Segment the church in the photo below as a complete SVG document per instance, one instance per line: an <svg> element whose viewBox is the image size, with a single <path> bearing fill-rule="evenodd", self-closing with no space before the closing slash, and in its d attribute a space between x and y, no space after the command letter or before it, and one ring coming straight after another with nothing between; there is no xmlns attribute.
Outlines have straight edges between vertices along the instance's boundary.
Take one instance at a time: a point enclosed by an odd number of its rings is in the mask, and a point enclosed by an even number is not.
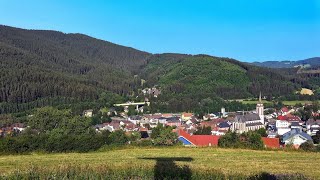
<svg viewBox="0 0 320 180"><path fill-rule="evenodd" d="M261 128L265 128L264 121L264 106L262 102L261 94L260 92L259 101L256 106L256 113L253 113L241 115L236 115L234 121L234 122L231 127L231 131L236 131L234 132L240 133L257 130Z"/></svg>

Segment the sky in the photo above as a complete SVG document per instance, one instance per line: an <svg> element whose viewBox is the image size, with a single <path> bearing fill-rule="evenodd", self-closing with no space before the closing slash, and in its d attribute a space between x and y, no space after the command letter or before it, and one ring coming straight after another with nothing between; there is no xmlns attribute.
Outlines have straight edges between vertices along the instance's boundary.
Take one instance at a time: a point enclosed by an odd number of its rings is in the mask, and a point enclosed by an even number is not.
<svg viewBox="0 0 320 180"><path fill-rule="evenodd" d="M320 0L89 0L0 0L0 24L29 29L41 29L61 31L67 33L81 33L118 44L131 47L152 53L173 53L196 54L207 54L215 56L228 57L247 62L273 60L298 60L320 56Z"/></svg>

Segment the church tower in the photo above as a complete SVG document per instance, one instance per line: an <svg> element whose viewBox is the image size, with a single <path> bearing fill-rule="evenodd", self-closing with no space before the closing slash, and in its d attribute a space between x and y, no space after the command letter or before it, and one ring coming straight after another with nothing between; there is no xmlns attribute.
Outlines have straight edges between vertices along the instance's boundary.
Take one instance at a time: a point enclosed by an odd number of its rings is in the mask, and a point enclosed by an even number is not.
<svg viewBox="0 0 320 180"><path fill-rule="evenodd" d="M256 106L256 112L259 116L262 124L264 124L264 106L262 102L262 98L261 93L260 91L259 101Z"/></svg>

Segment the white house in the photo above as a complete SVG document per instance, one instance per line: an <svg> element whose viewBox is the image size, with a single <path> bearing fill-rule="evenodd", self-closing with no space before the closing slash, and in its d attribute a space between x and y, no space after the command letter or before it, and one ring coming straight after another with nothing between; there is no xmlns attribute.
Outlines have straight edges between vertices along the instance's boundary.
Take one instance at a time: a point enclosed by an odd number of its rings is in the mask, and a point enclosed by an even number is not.
<svg viewBox="0 0 320 180"><path fill-rule="evenodd" d="M282 135L290 131L291 130L290 125L290 123L288 121L284 120L276 120L276 125L277 133L278 135Z"/></svg>
<svg viewBox="0 0 320 180"><path fill-rule="evenodd" d="M299 147L301 144L309 140L312 141L312 140L311 136L306 133L303 132L299 129L292 129L292 130L284 134L283 135L282 142L286 144L286 145L291 144L295 146L295 147Z"/></svg>
<svg viewBox="0 0 320 180"><path fill-rule="evenodd" d="M289 128L290 125L288 121L282 120L276 120L276 128Z"/></svg>
<svg viewBox="0 0 320 180"><path fill-rule="evenodd" d="M320 120L316 120L316 121L311 119L306 123L307 133L310 135L316 135L316 134L320 129Z"/></svg>
<svg viewBox="0 0 320 180"><path fill-rule="evenodd" d="M280 135L282 135L292 130L290 129L292 128L278 128L277 130L277 134Z"/></svg>
<svg viewBox="0 0 320 180"><path fill-rule="evenodd" d="M87 110L86 109L83 113L83 116L86 117L92 117L93 115L93 110L91 109Z"/></svg>

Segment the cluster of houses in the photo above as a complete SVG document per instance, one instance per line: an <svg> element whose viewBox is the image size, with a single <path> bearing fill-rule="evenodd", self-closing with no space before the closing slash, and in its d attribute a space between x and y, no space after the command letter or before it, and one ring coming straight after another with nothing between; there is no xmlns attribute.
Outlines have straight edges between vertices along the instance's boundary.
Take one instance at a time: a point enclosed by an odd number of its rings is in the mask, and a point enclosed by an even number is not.
<svg viewBox="0 0 320 180"><path fill-rule="evenodd" d="M280 110L270 114L265 115L265 111L261 96L260 94L259 100L256 106L256 109L252 111L232 112L226 112L223 107L218 114L208 114L200 118L191 113L183 113L179 114L171 113L160 114L162 113L130 116L125 118L112 118L112 122L96 125L95 127L97 131L106 130L113 131L121 129L128 132L133 131L139 131L145 135L152 133L152 128L156 127L159 123L165 126L170 126L174 127L179 136L179 140L185 145L200 146L213 146L217 145L217 139L229 131L240 133L257 130L263 128L267 130L268 136L261 139L264 141L266 147L273 148L283 147L290 144L297 148L303 143L307 141L312 140L311 136L316 134L316 132L320 130L320 120L315 120L311 119L305 123L298 116L292 115L298 110L293 108L284 107ZM211 135L192 135L200 127L211 127Z"/></svg>
<svg viewBox="0 0 320 180"><path fill-rule="evenodd" d="M311 119L306 122L302 121L298 116L293 115L299 109L285 107L270 114L265 114L265 110L262 102L261 93L255 110L238 112L226 112L225 108L221 108L221 112L214 114L208 114L200 118L195 116L193 113L162 113L138 115L129 116L111 117L113 121L95 125L94 127L98 132L100 131L107 130L111 132L118 130L122 130L128 132L140 132L143 139L144 138L148 138L152 132L152 128L156 127L159 124L174 127L174 131L178 133L179 140L185 145L190 146L216 146L218 142L219 137L230 131L241 133L265 128L268 136L262 138L263 141L266 147L273 148L277 148L285 146L289 144L298 147L304 142L312 140L311 136L315 135L320 129L320 120ZM15 131L24 131L24 125L18 123L7 127L2 127L0 130L0 136L5 136ZM211 127L211 135L192 135L201 127ZM93 116L93 110L86 110L82 115L89 118Z"/></svg>
<svg viewBox="0 0 320 180"><path fill-rule="evenodd" d="M145 96L149 95L147 96L150 96L157 98L161 93L161 90L156 87L151 87L153 88L146 88L142 90L143 95Z"/></svg>
<svg viewBox="0 0 320 180"><path fill-rule="evenodd" d="M19 133L21 132L26 128L24 124L22 123L13 123L15 124L8 125L1 127L0 128L0 137L4 137L10 135L12 135L14 133Z"/></svg>

